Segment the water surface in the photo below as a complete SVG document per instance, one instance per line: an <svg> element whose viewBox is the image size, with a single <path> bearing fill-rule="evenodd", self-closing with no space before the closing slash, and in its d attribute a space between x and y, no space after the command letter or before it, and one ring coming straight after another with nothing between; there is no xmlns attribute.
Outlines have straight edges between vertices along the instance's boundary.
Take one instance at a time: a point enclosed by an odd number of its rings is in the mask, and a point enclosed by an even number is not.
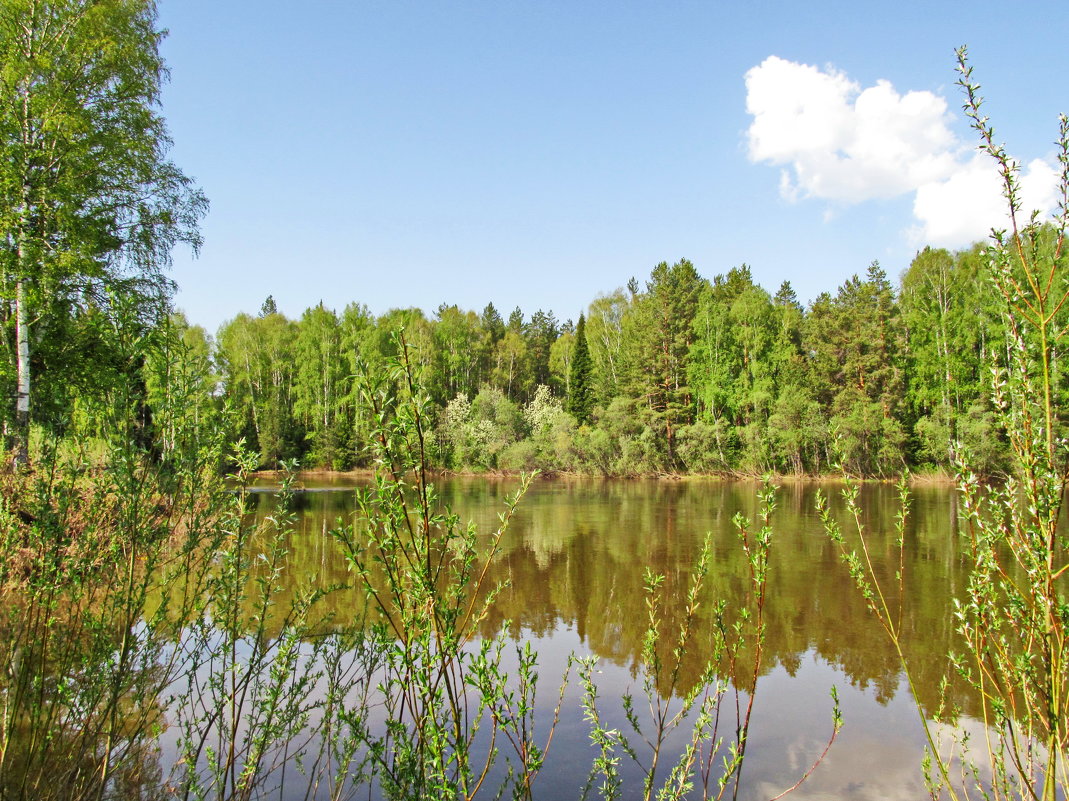
<svg viewBox="0 0 1069 801"><path fill-rule="evenodd" d="M711 536L714 558L708 581L710 597L699 620L713 626L712 608L721 599L733 610L745 603L750 580L733 520L737 513L752 518L758 513L756 482L537 480L522 500L490 569L491 582L508 582L482 627L488 636L507 624L515 639L531 641L540 654L543 699L550 705L569 654L596 655L608 723L624 725L616 700L633 686L646 620L644 577L647 569L665 576L665 631L677 628L681 600L705 536ZM816 484L783 485L778 492L766 609L767 635L758 681L741 798L770 798L794 783L822 751L831 730L831 686L837 686L846 726L823 763L792 798L915 798L925 795L920 768L924 740L916 709L893 648L851 582L815 512ZM872 559L900 613L904 643L922 709L930 714L938 707L948 652L955 646L950 603L962 589L966 569L958 548L958 504L953 489L933 486L914 489L906 534L904 595L899 599L894 575L900 559L892 528L899 503L893 487L873 485L862 488L861 499ZM314 581L326 586L351 580L328 531L354 516L354 494L345 479L306 479L294 502L300 517L289 541L291 586ZM535 785L541 798L576 798L592 757L573 679L545 773ZM497 528L504 497L518 488L518 479L452 478L438 483L443 499L486 534ZM683 657L681 686L692 686L709 655L694 647ZM360 613L361 592L334 593L327 601L339 617ZM950 684L950 700L965 712L964 726L977 711L976 700L962 686ZM738 685L748 686L753 663L748 654L735 669ZM259 514L269 513L276 501L270 494L256 495ZM822 490L835 500L841 486L830 482Z"/></svg>

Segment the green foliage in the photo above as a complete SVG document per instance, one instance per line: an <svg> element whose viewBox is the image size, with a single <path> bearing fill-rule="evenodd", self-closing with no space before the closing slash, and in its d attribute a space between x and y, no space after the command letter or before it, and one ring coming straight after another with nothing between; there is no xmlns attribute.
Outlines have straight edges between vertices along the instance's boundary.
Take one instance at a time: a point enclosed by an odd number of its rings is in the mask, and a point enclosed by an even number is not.
<svg viewBox="0 0 1069 801"><path fill-rule="evenodd" d="M522 431L522 418L520 410L498 389L485 386L471 402L463 393L457 396L447 405L441 416L439 427L439 439L443 444L442 452L446 457L446 464L458 468L497 469L499 456L511 445L519 439Z"/></svg>
<svg viewBox="0 0 1069 801"><path fill-rule="evenodd" d="M203 328L189 325L182 314L175 313L157 330L153 332L143 357L145 401L151 411L153 433L157 440L160 459L171 460L174 454L202 448L212 442L224 424L214 396L216 380L210 355L211 345Z"/></svg>
<svg viewBox="0 0 1069 801"><path fill-rule="evenodd" d="M495 346L503 337L505 333L505 324L499 312L492 302L487 304L480 316L480 326L485 333L491 347Z"/></svg>
<svg viewBox="0 0 1069 801"><path fill-rule="evenodd" d="M229 401L237 414L237 434L260 454L260 464L275 468L282 460L297 457L302 447L301 427L294 410L298 361L294 354L297 332L297 326L278 313L255 319L242 313L219 329L217 357Z"/></svg>
<svg viewBox="0 0 1069 801"><path fill-rule="evenodd" d="M340 321L341 350L343 355L342 389L344 393L343 407L346 417L341 427L344 437L344 452L349 456L351 465L365 465L367 461L365 446L370 439L368 414L359 400L359 392L351 377L357 374L363 364L374 363L375 319L365 305L350 303L344 308Z"/></svg>
<svg viewBox="0 0 1069 801"><path fill-rule="evenodd" d="M623 320L631 303L621 289L610 294L601 296L591 302L586 320L587 338L591 356L592 380L596 404L606 405L621 392L623 377L624 359Z"/></svg>
<svg viewBox="0 0 1069 801"><path fill-rule="evenodd" d="M738 450L738 445L735 432L722 418L709 423L699 421L689 426L682 426L678 432L678 455L683 465L688 471L698 473L713 473L732 470Z"/></svg>
<svg viewBox="0 0 1069 801"><path fill-rule="evenodd" d="M571 389L572 367L577 345L575 332L571 329L570 320L568 326L562 330L551 346L549 364L552 381L551 388L566 399L571 396Z"/></svg>
<svg viewBox="0 0 1069 801"><path fill-rule="evenodd" d="M362 526L336 531L350 565L381 621L378 626L383 658L380 692L385 721L381 731L364 730L361 737L386 798L448 797L470 799L479 793L499 752L480 749L478 737L502 738L510 745L508 777L496 793L530 798L532 783L544 761L549 744L536 745L533 724L537 658L529 648L518 650L518 689L510 688L501 666L505 639L481 639L478 631L499 588L486 584L487 567L494 559L513 512L530 479L524 479L517 494L508 499L498 530L481 542L473 525L462 526L457 516L441 506L432 485L427 482L424 431L430 400L420 390L402 337L389 373L364 376L363 397L373 415L377 470L375 484L359 497Z"/></svg>
<svg viewBox="0 0 1069 801"><path fill-rule="evenodd" d="M509 398L514 400L524 397L532 381L529 368L530 362L528 347L521 333L510 327L505 333L495 348L492 378L494 385L502 389Z"/></svg>
<svg viewBox="0 0 1069 801"><path fill-rule="evenodd" d="M553 311L545 312L540 309L533 314L523 331L530 360L531 382L530 386L532 390L540 385L549 385L553 384L550 363L552 346L560 334L560 328Z"/></svg>
<svg viewBox="0 0 1069 801"><path fill-rule="evenodd" d="M306 311L297 326L293 346L296 369L293 392L293 414L306 434L309 461L341 470L350 463L345 447L349 407L345 383L345 362L342 358L342 330L340 322L334 312L320 305Z"/></svg>
<svg viewBox="0 0 1069 801"><path fill-rule="evenodd" d="M904 451L906 432L903 422L905 383L901 357L903 334L893 292L878 264L872 263L864 280L854 277L841 286L835 299L824 294L815 301L807 318L803 347L810 355L811 386L817 398L831 413L831 432L837 437L845 469L860 475L893 475L905 468Z"/></svg>
<svg viewBox="0 0 1069 801"><path fill-rule="evenodd" d="M433 329L435 365L429 377L434 379L431 383L431 396L440 402L460 394L474 394L483 382L489 346L488 336L482 328L479 317L472 311L462 312L455 306L443 305L437 310L437 321Z"/></svg>
<svg viewBox="0 0 1069 801"><path fill-rule="evenodd" d="M624 475L688 472L759 475L767 471L809 475L833 469L837 461L858 477L891 477L914 465L949 472L965 450L976 471L995 476L1007 470L1009 441L997 431L994 408L983 386L993 360L1006 370L1010 358L997 293L981 278L983 255L979 246L958 253L929 249L920 251L896 292L877 263L804 309L787 281L773 296L756 284L746 264L705 282L688 261L655 266L643 292L637 283L594 300L575 328L540 310L527 321L518 307L504 320L491 302L480 314L443 303L431 320L418 309L394 309L376 318L365 306L350 303L341 316L317 306L292 323L276 312L239 316L221 329L214 355L227 404L235 410L234 440L243 439L260 452L263 467L296 457L309 467L369 466L370 429L353 380L363 365L379 370L396 352L389 331L403 326L434 407L436 466L457 469L541 469ZM110 358L108 315L92 315L58 342L72 342L101 358L80 357L87 378ZM553 438L519 420L519 410L548 391L578 425L561 421ZM1064 359L1051 361L1052 402L1069 403ZM1048 224L1036 229L1035 252L1050 254L1056 246L1056 231ZM73 408L57 386L55 420ZM1021 256L1010 254L1011 270L1021 276ZM1069 308L1055 315L1060 326L1069 323Z"/></svg>
<svg viewBox="0 0 1069 801"><path fill-rule="evenodd" d="M283 483L282 506L261 526L250 523L247 488L248 470L257 463L255 454L236 454L239 471L230 477L241 487L233 503L226 505L216 524L226 539L213 541L207 552L213 566L204 578L195 614L185 616L177 645L181 648L181 685L168 716L178 733L177 756L169 783L183 798L256 798L283 779L292 762L309 765L308 788L320 782L335 786L363 775L363 764L356 752L355 732L363 728L372 675L382 658L374 642L357 626L323 637L313 612L324 591L304 586L288 599L281 578L287 567L289 538L295 517L287 511L288 481ZM325 735L313 742L305 736L310 724L321 728ZM176 595L190 603L189 587L182 586Z"/></svg>
<svg viewBox="0 0 1069 801"><path fill-rule="evenodd" d="M1002 340L1002 321L989 283L982 277L983 257L980 247L954 254L926 248L917 255L903 279L901 296L902 318L908 333L909 400L912 414L917 420L918 461L951 468L958 456L958 442L967 434L963 419L976 404L986 402L986 364L993 356L989 344ZM996 460L985 460L987 469L996 469Z"/></svg>
<svg viewBox="0 0 1069 801"><path fill-rule="evenodd" d="M580 425L587 423L592 413L594 404L594 394L592 373L593 367L586 335L586 324L584 315L580 315L575 335L575 344L570 367L567 400L567 409L576 419Z"/></svg>
<svg viewBox="0 0 1069 801"><path fill-rule="evenodd" d="M690 381L699 398L700 416L710 429L718 433L715 452L722 468L737 467L749 472L761 473L772 467L766 445L768 420L778 388L777 359L773 351L779 345L783 326L782 315L766 291L753 284L749 268L744 265L716 279L703 295L694 323L696 339L691 350Z"/></svg>
<svg viewBox="0 0 1069 801"><path fill-rule="evenodd" d="M0 610L0 662L7 667L0 678L5 704L0 726L0 794L7 798L84 799L156 797L163 782L156 743L163 720L190 708L198 725L213 726L222 708L204 709L202 697L173 698L173 689L183 676L205 678L200 657L227 651L214 624L239 611L221 587L243 584L249 573L228 573L229 536L248 518L218 474L224 445L221 428L208 406L189 403L205 389L204 353L185 345L178 325L126 343L150 370L149 395L156 427L146 432L136 410L144 405L144 384L131 378L104 401L90 397L92 432L106 442L97 463L86 462L87 451L53 439L35 460L35 471L6 476L0 499ZM235 723L230 732L268 743L287 730L285 720L260 718ZM253 703L261 709L285 682L276 674L261 673L256 686L275 689ZM240 697L231 695L225 709L232 713L244 709ZM87 432L77 428L68 433L74 443L85 443ZM186 763L185 776L195 776L202 765L195 759ZM259 643L270 649L270 638L259 636ZM200 646L194 631L207 632ZM188 787L183 778L174 788Z"/></svg>
<svg viewBox="0 0 1069 801"><path fill-rule="evenodd" d="M1063 244L1069 216L1069 205L1063 202L1053 237L1034 215L1022 225L1017 165L996 142L963 49L958 50L960 84L966 95L965 109L981 139L981 147L998 165L1009 212L1010 231L994 231L985 259L985 280L999 303L1005 339L989 353L991 414L978 414L968 426L956 414L958 400L943 394L944 426L958 425L976 439L978 430L997 431L1010 443L1007 476L1003 483L984 483L970 463L971 449L952 442L965 512L968 579L965 596L954 601L953 617L964 648L950 657L953 668L981 697L986 746L978 758L964 734L958 743L963 770L956 777L951 758L940 750L926 716L918 706L930 750L923 771L933 798L944 792L954 799L970 797L974 791L991 798L1022 798L1049 801L1065 796L1069 735L1065 702L1069 690L1068 617L1064 578L1069 565L1069 542L1058 523L1069 473L1069 451L1058 433L1064 426L1059 399L1061 388L1056 356L1067 340L1062 311L1069 300ZM856 585L895 648L912 689L913 669L901 647L903 610L900 600L904 581L905 522L910 500L903 482L896 538L900 558L894 590L880 581L875 571L854 483L844 491L852 520L853 538L850 542L822 504L821 514L830 537L836 543ZM1069 119L1062 115L1058 141L1063 201L1069 196ZM949 328L937 328L933 342L938 362L949 374L958 360L948 352ZM945 254L931 253L917 267L949 271ZM991 450L979 452L980 469L990 474ZM931 438L939 442L948 432L935 430ZM948 311L936 291L941 315Z"/></svg>
<svg viewBox="0 0 1069 801"><path fill-rule="evenodd" d="M296 521L286 478L278 505L264 518L251 514L248 480L262 456L248 450L226 453L224 417L209 394L214 384L205 335L176 317L168 327L118 342L145 370L88 410L102 462L89 465L81 428L66 442L45 438L51 470L0 475L0 698L0 793L6 798L253 798L276 792L343 797L366 792L389 798L533 796L566 697L563 683L550 719L536 721L539 658L529 645L514 645L507 622L490 621L490 608L504 586L491 579L511 517L530 479L507 501L497 531L480 534L441 503L428 479L430 396L422 390L411 348L396 338L382 368L362 374L358 386L377 473L360 497L359 516L333 532L367 604L342 617L322 601L341 587L287 580ZM665 622L674 579L647 574L647 631L638 668L642 693L624 698L628 734L608 732L598 723L592 665L582 666L584 704L606 749L594 772L608 772L622 753L641 766L645 797L720 797L737 788L760 663L773 495L768 489L758 527L739 519L740 538L751 568L749 606L732 621L709 595L712 548L707 540L683 593L684 612L679 630ZM571 461L577 423L547 387L541 386L520 412L498 389L484 388L469 405L469 418L527 429L538 460ZM684 664L711 623L715 641L696 685ZM174 735L175 759L162 766L156 745L164 720ZM641 439L649 430L626 429L630 415L621 414L619 435ZM278 314L240 323L286 328ZM728 684L745 660L750 684ZM217 469L226 458L237 468L224 482ZM730 708L745 705L747 711L726 728ZM648 714L634 699L648 699Z"/></svg>
<svg viewBox="0 0 1069 801"><path fill-rule="evenodd" d="M678 427L692 422L694 409L693 397L687 378L687 361L694 338L693 323L702 291L706 284L689 261L684 259L672 266L663 261L652 270L646 293L636 296L623 321L625 342L627 346L627 387L631 396L642 400L641 414L660 442L663 452L654 459L659 467L673 469L677 466L676 437Z"/></svg>
<svg viewBox="0 0 1069 801"><path fill-rule="evenodd" d="M788 384L781 389L768 420L768 433L773 447L779 454L787 469L794 474L801 474L807 465L817 467L823 463L821 449L828 440L826 416L809 388L803 384Z"/></svg>
<svg viewBox="0 0 1069 801"><path fill-rule="evenodd" d="M636 766L642 778L642 799L675 800L686 798L717 799L738 795L766 637L765 606L773 532L771 522L775 506L775 489L767 481L760 492L760 518L757 526L741 514L734 520L748 569L748 593L742 609L732 610L708 596L707 580L714 560L710 541L707 537L677 602L683 609L677 629L667 630L663 615L668 593L667 577L646 569L644 580L646 620L641 652L634 670L640 693L626 692L621 701L627 728L610 729L605 725L595 673L596 658L579 659L578 678L583 691L581 704L596 754L581 797L588 798L592 790L605 800L623 796L621 768L625 758ZM702 639L703 666L695 682L685 683L681 672L684 656L694 650L702 616L712 637ZM794 785L777 798L797 789L827 754L842 725L837 702L833 710L833 729L824 751ZM741 684L741 663L750 654L749 684ZM676 742L674 761L668 747Z"/></svg>
<svg viewBox="0 0 1069 801"><path fill-rule="evenodd" d="M92 3L63 0L35 3L7 1L0 10L0 222L5 232L0 249L3 290L0 305L9 362L5 378L16 381L15 406L4 413L16 436L16 460L25 463L32 373L66 366L66 358L45 366L32 360L40 333L60 334L92 324L95 315L110 316L109 292L122 294L124 306L137 300L149 316L160 313L171 286L162 273L176 241L199 245L198 221L206 210L206 200L165 156L170 143L164 122L156 108L166 72L160 53L154 1L103 0Z"/></svg>
<svg viewBox="0 0 1069 801"><path fill-rule="evenodd" d="M531 401L523 407L523 415L528 431L527 438L513 445L503 457L501 465L505 469L525 471L538 470L548 472L563 469L572 469L577 461L573 454L577 435L577 425L574 417L564 410L560 400L554 397L547 386L539 386Z"/></svg>
<svg viewBox="0 0 1069 801"><path fill-rule="evenodd" d="M1010 214L1010 231L995 231L987 255L989 279L1003 305L1009 366L1005 371L994 365L991 396L997 421L1009 440L1013 470L1001 487L982 486L966 462L962 466L962 489L969 520L973 567L967 594L957 610L959 630L967 642L965 653L954 660L958 668L985 696L987 723L1000 733L1000 742L989 751L998 790L1049 801L1065 794L1069 738L1065 700L1069 695L1069 655L1066 650L1069 605L1061 578L1069 561L1069 541L1058 525L1069 468L1069 452L1059 434L1064 425L1057 354L1066 343L1065 308L1069 295L1065 280L1069 265L1064 246L1069 210L1069 118L1062 114L1057 145L1062 168L1060 188L1063 201L1053 241L1034 214L1022 225L1017 162L1010 160L981 111L981 102L964 47L959 52L960 85L967 95L965 109L981 139L981 147L997 162Z"/></svg>

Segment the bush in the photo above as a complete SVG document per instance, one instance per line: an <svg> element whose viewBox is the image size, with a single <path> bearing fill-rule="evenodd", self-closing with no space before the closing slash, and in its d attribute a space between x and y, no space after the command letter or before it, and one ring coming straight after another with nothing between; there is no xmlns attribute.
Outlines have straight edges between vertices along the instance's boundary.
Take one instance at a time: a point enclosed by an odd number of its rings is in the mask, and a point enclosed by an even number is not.
<svg viewBox="0 0 1069 801"><path fill-rule="evenodd" d="M472 468L495 469L499 466L499 456L521 437L522 417L516 406L498 388L484 387L470 403L466 395L458 394L446 407L441 416L439 427L440 440L445 444L443 456L446 465L456 468Z"/></svg>

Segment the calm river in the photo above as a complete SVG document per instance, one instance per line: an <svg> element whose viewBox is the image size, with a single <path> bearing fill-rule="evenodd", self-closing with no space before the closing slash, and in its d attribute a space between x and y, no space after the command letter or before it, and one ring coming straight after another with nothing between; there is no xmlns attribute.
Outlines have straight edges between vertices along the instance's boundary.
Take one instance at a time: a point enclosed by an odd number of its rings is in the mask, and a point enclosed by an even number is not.
<svg viewBox="0 0 1069 801"><path fill-rule="evenodd" d="M540 654L541 697L551 707L569 653L599 657L598 675L608 723L624 725L618 698L636 683L633 670L646 620L642 579L647 568L665 576L668 595L680 598L705 535L712 533L715 559L709 581L712 596L737 608L748 584L745 564L732 519L738 512L751 517L757 513L754 482L538 480L520 504L491 577L509 582L495 603L487 633L509 620L514 636L531 641ZM831 687L837 687L846 724L827 757L791 798L915 799L926 795L921 775L923 737L915 706L890 643L867 610L814 513L815 485L786 483L779 491L770 564L766 650L758 681L741 797L768 800L795 782L824 748L832 727ZM906 592L903 605L904 638L922 708L935 710L954 637L949 609L966 573L958 549L957 496L951 488L921 486L914 490L906 546ZM292 581L344 582L349 577L328 532L338 519L352 517L354 502L351 483L311 477L295 500L300 517L290 543ZM547 765L535 784L539 798L576 798L593 758L573 676ZM517 480L454 479L439 482L441 493L455 511L487 533L496 527L503 496L516 490ZM892 486L866 486L861 495L874 556L890 584L898 558L892 531L898 498ZM957 725L974 730L975 699L953 684L950 699L966 713ZM684 657L682 685L693 683L706 656L697 648ZM339 615L350 614L360 598L343 592L329 598ZM263 513L275 504L272 494L256 495ZM672 631L679 609L667 608L665 631ZM840 485L826 484L824 490L836 500Z"/></svg>

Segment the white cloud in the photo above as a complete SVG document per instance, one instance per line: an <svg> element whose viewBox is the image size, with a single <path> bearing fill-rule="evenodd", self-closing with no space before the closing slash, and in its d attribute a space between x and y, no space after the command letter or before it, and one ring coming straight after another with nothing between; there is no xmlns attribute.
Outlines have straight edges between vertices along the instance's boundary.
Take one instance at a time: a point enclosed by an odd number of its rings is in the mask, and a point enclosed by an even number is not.
<svg viewBox="0 0 1069 801"><path fill-rule="evenodd" d="M843 205L914 194L915 225L907 231L913 242L958 248L985 237L992 227L1006 225L998 175L992 160L957 138L951 130L946 100L928 91L897 92L887 80L865 89L834 68L821 69L771 56L746 73L747 111L754 117L748 132L749 158L781 167L780 195L790 202L812 197ZM1049 163L1036 159L1021 171L1023 206L1049 212L1056 205L1057 174Z"/></svg>
<svg viewBox="0 0 1069 801"><path fill-rule="evenodd" d="M918 224L909 230L911 244L955 248L986 239L994 228L1006 228L1009 224L1007 203L1003 195L1003 183L993 160L985 153L975 152L969 161L962 163L951 177L944 181L926 184L917 188L914 199L913 212ZM1036 159L1022 167L1019 174L1021 210L1018 219L1019 224L1026 223L1033 209L1048 214L1057 207L1058 173L1050 163Z"/></svg>

